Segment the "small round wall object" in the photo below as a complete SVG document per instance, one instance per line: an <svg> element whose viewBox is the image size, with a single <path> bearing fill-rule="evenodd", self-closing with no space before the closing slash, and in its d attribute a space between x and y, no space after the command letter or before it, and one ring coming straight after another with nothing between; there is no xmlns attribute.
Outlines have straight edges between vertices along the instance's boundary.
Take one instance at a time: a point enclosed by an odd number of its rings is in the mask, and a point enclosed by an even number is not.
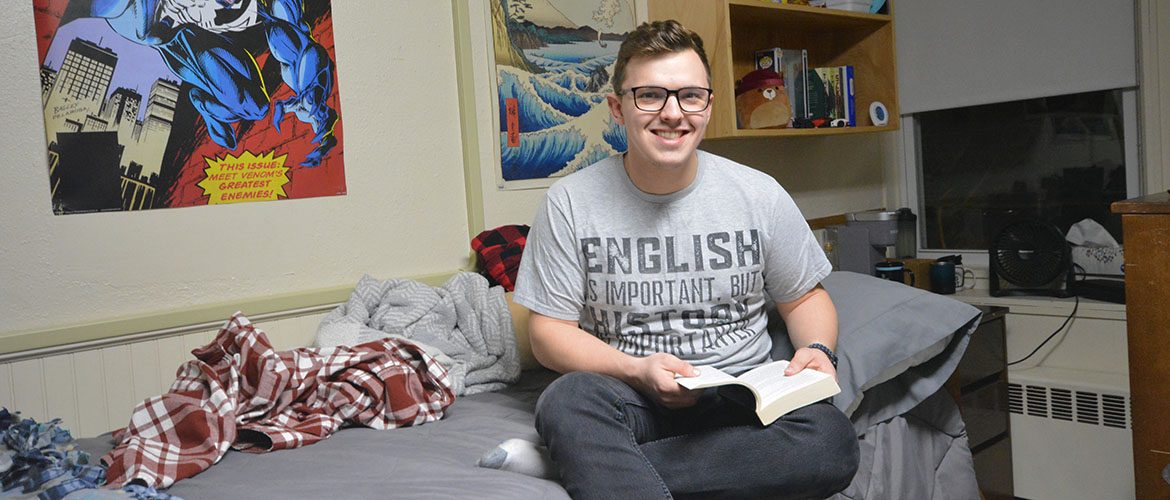
<svg viewBox="0 0 1170 500"><path fill-rule="evenodd" d="M874 101L870 106L869 112L871 121L874 126L883 126L887 124L889 119L887 108L882 102Z"/></svg>

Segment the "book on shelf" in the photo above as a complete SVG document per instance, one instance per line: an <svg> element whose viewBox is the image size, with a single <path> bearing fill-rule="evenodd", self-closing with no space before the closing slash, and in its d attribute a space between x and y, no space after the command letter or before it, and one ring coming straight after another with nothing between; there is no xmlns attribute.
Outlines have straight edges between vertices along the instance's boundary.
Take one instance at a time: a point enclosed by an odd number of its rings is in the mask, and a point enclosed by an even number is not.
<svg viewBox="0 0 1170 500"><path fill-rule="evenodd" d="M834 103L825 81L821 76L827 73L816 68L810 68L807 72L807 79L808 83L807 92L807 98L808 116L811 122L815 126L820 126L825 123L828 123L831 115L835 114Z"/></svg>
<svg viewBox="0 0 1170 500"><path fill-rule="evenodd" d="M822 117L831 122L841 117L842 112L841 110L843 95L841 92L839 73L836 67L820 67L813 70L817 74L824 87L825 98L827 103L825 115Z"/></svg>
<svg viewBox="0 0 1170 500"><path fill-rule="evenodd" d="M846 121L846 126L855 127L857 124L854 82L854 67L850 65L839 66L843 98L843 117Z"/></svg>
<svg viewBox="0 0 1170 500"><path fill-rule="evenodd" d="M807 100L807 49L798 49L771 48L755 51L756 69L769 69L781 75L784 81L785 89L788 98L792 116L787 126L791 127L794 120L808 117Z"/></svg>
<svg viewBox="0 0 1170 500"><path fill-rule="evenodd" d="M699 375L692 377L680 377L675 379L679 384L689 389L717 387L724 396L754 409L761 423L766 426L789 412L832 396L840 392L839 386L831 375L807 368L790 376L785 376L784 371L790 363L786 360L777 360L750 370L735 377L714 367L698 367Z"/></svg>
<svg viewBox="0 0 1170 500"><path fill-rule="evenodd" d="M856 126L855 91L853 66L841 66L814 68L812 72L818 76L812 84L823 86L824 104L822 108L814 98L811 111L813 119L820 118L831 122L839 119L844 121L847 126Z"/></svg>

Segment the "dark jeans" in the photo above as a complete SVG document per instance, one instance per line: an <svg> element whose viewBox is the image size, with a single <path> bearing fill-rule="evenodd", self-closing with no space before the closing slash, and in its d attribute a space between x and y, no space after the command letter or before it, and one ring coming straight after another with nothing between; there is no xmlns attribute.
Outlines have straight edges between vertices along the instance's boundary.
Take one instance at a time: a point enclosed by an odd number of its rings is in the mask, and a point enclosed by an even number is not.
<svg viewBox="0 0 1170 500"><path fill-rule="evenodd" d="M859 448L851 423L843 413L827 402L813 404L789 413L767 427L761 426L753 411L719 396L714 390L708 390L694 407L678 410L664 408L615 378L587 372L573 372L560 377L547 388L537 403L536 426L560 470L563 484L574 499L607 498L640 499L680 497L711 498L825 498L849 486L859 462Z"/></svg>

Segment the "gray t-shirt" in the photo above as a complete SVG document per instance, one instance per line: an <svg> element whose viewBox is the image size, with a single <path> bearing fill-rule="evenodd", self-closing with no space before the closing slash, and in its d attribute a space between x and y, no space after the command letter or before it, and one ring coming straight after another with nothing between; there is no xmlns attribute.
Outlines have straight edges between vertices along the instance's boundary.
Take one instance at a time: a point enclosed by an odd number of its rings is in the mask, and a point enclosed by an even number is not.
<svg viewBox="0 0 1170 500"><path fill-rule="evenodd" d="M698 366L711 365L737 373L767 362L771 347L765 307L769 296L780 303L795 300L813 288L831 271L830 265L792 199L772 177L719 156L699 151L697 178L685 189L665 196L641 192L628 178L620 156L610 157L562 179L551 186L528 235L515 290L514 301L542 315L574 322L620 351L637 357L665 351Z"/></svg>

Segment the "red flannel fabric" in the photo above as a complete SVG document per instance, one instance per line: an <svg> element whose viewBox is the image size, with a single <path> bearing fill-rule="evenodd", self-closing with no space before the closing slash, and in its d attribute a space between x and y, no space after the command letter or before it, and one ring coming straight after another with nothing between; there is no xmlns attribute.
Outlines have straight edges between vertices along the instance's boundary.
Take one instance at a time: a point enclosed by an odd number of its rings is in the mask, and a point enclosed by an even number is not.
<svg viewBox="0 0 1170 500"><path fill-rule="evenodd" d="M447 370L412 342L389 338L354 346L323 349L309 348L275 352L265 335L238 312L222 328L213 342L192 352L197 359L182 364L168 393L145 400L133 412L129 426L114 435L120 444L103 457L109 484L118 487L138 478L150 486L164 488L181 479L190 477L213 465L231 448L254 453L305 446L326 438L346 423L382 429L414 425L439 420L455 397L447 377Z"/></svg>
<svg viewBox="0 0 1170 500"><path fill-rule="evenodd" d="M487 277L492 286L503 286L506 291L510 292L514 290L515 281L529 229L528 225L506 225L482 232L472 239L471 246L478 256L477 265L479 272Z"/></svg>

